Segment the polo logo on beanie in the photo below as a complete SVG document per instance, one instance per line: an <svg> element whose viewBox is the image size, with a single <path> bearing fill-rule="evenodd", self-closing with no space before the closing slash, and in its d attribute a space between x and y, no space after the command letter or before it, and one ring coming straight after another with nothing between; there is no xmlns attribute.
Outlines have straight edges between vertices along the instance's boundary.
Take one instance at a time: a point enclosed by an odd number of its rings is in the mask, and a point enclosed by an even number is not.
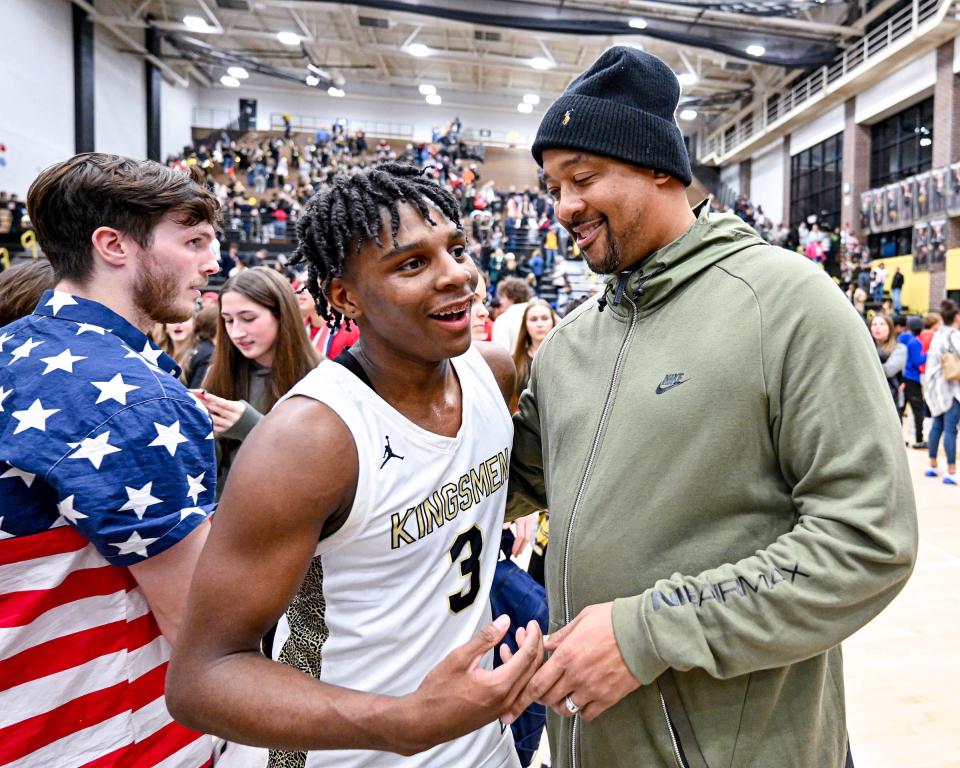
<svg viewBox="0 0 960 768"><path fill-rule="evenodd" d="M548 109L541 122L531 149L535 160L542 167L544 149L574 150L611 158L639 167L667 173L689 186L692 179L690 161L684 139L675 117L681 94L680 84L672 69L656 56L630 47L616 46L607 50L585 71L576 78ZM575 112L578 120L571 119Z"/></svg>

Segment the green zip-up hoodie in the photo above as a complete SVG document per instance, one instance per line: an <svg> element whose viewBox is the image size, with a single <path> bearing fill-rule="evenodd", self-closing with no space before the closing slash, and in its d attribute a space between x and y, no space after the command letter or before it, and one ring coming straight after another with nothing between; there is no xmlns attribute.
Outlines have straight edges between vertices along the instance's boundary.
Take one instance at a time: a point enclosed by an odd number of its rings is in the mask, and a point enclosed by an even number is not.
<svg viewBox="0 0 960 768"><path fill-rule="evenodd" d="M511 468L511 517L545 506L552 517L546 570L551 632L566 624L588 605L612 601L617 646L641 687L592 722L551 717L550 736L554 768L651 768L684 764L714 768L841 768L847 744L840 642L877 615L896 596L911 572L917 547L916 511L900 427L872 341L861 319L827 275L802 257L769 245L733 215L710 214L704 204L692 229L626 275L610 279L603 312L593 298L566 317L544 342L534 361L529 389L521 396Z"/></svg>

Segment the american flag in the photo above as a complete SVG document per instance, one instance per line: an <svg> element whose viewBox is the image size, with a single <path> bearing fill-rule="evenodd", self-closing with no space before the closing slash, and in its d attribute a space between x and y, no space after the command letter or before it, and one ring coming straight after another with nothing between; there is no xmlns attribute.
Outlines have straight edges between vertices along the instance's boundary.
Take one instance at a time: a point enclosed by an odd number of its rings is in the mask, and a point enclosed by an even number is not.
<svg viewBox="0 0 960 768"><path fill-rule="evenodd" d="M130 323L103 305L59 291L46 291L33 314L0 329L0 765L46 768L149 766L197 768L211 763L211 740L174 723L166 709L163 694L169 647L127 566L160 554L183 539L214 511L216 473L212 424L207 412L177 379L177 365Z"/></svg>

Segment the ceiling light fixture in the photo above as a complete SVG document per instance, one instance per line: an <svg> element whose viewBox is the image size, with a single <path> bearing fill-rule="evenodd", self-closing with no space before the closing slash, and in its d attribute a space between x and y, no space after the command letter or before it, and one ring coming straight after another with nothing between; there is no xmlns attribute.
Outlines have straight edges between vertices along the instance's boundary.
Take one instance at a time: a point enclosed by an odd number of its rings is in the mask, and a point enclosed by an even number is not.
<svg viewBox="0 0 960 768"><path fill-rule="evenodd" d="M440 95L435 93L426 95L425 100L428 104L436 106L442 104L442 99Z"/></svg>
<svg viewBox="0 0 960 768"><path fill-rule="evenodd" d="M634 29L643 29L647 28L648 24L646 20L640 17L634 17L629 20L628 26Z"/></svg>
<svg viewBox="0 0 960 768"><path fill-rule="evenodd" d="M692 86L699 80L696 74L692 72L683 72L677 75L679 83L683 86Z"/></svg>
<svg viewBox="0 0 960 768"><path fill-rule="evenodd" d="M249 74L245 68L238 66L230 66L227 71L230 76L239 79L247 79L249 76Z"/></svg>
<svg viewBox="0 0 960 768"><path fill-rule="evenodd" d="M431 84L421 84L418 89L420 94L425 96L430 95L436 94L436 87Z"/></svg>
<svg viewBox="0 0 960 768"><path fill-rule="evenodd" d="M430 49L425 44L419 43L412 43L405 48L407 53L415 57L421 58L429 56L431 53Z"/></svg>
<svg viewBox="0 0 960 768"><path fill-rule="evenodd" d="M316 76L311 74L306 76L305 81L306 85L313 87L318 86L320 82L320 78Z"/></svg>
<svg viewBox="0 0 960 768"><path fill-rule="evenodd" d="M300 44L301 40L300 36L295 33L287 31L283 31L278 33L277 34L277 39L283 44L289 46L296 46Z"/></svg>
<svg viewBox="0 0 960 768"><path fill-rule="evenodd" d="M535 57L529 60L529 65L533 68L537 70L543 71L551 69L554 64L544 57Z"/></svg>
<svg viewBox="0 0 960 768"><path fill-rule="evenodd" d="M523 97L523 102L526 104L535 106L540 103L540 99L539 95L535 94L525 94Z"/></svg>
<svg viewBox="0 0 960 768"><path fill-rule="evenodd" d="M751 56L758 57L765 55L766 49L762 45L756 44L751 44L746 49L746 53Z"/></svg>
<svg viewBox="0 0 960 768"><path fill-rule="evenodd" d="M240 86L240 82L237 78L227 75L225 75L220 78L220 82L225 86L233 88L236 88Z"/></svg>
<svg viewBox="0 0 960 768"><path fill-rule="evenodd" d="M200 33L205 32L211 32L216 31L202 18L197 16L189 15L182 18L182 20L184 25L191 31Z"/></svg>
<svg viewBox="0 0 960 768"><path fill-rule="evenodd" d="M328 94L332 97L337 98L341 98L345 96L345 91L334 86L330 86L327 90Z"/></svg>
<svg viewBox="0 0 960 768"><path fill-rule="evenodd" d="M527 114L532 112L533 107L530 103L522 102L517 105L517 109L519 112Z"/></svg>
<svg viewBox="0 0 960 768"><path fill-rule="evenodd" d="M679 114L680 119L686 121L690 121L695 120L698 114L696 110L692 109L683 109Z"/></svg>

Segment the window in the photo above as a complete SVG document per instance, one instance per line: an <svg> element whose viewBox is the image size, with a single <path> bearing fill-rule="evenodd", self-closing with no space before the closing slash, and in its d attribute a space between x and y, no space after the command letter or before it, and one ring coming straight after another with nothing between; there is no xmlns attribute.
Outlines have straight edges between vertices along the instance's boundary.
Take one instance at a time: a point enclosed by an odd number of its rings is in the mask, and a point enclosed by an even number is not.
<svg viewBox="0 0 960 768"><path fill-rule="evenodd" d="M932 166L933 124L933 98L931 97L872 126L871 131L871 168L870 187L877 188L929 170Z"/></svg>
<svg viewBox="0 0 960 768"><path fill-rule="evenodd" d="M821 229L840 226L842 158L842 132L791 157L791 177L790 224L795 226L815 214Z"/></svg>

